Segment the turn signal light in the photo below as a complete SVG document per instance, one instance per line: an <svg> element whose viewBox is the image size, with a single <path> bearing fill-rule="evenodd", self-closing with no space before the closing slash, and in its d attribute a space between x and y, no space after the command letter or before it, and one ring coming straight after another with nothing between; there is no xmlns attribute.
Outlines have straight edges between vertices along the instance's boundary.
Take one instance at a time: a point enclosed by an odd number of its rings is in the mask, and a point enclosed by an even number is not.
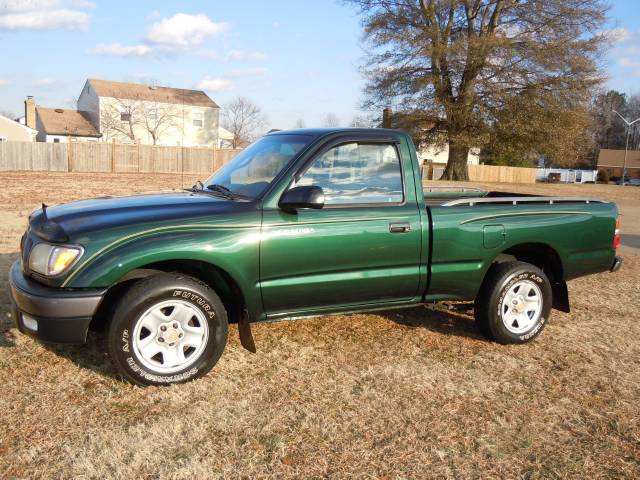
<svg viewBox="0 0 640 480"><path fill-rule="evenodd" d="M620 234L619 236L620 230L620 218L618 217L616 221L616 226L614 234L613 244L613 248L617 250L619 246L620 242Z"/></svg>

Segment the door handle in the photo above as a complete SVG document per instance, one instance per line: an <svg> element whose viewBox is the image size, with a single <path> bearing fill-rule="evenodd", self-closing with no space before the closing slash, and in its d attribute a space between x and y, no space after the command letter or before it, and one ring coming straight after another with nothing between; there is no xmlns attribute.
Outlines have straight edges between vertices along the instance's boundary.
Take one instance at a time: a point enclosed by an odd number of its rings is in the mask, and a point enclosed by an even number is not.
<svg viewBox="0 0 640 480"><path fill-rule="evenodd" d="M390 223L389 225L389 229L390 233L405 233L410 231L411 227L409 222L400 222L398 223Z"/></svg>

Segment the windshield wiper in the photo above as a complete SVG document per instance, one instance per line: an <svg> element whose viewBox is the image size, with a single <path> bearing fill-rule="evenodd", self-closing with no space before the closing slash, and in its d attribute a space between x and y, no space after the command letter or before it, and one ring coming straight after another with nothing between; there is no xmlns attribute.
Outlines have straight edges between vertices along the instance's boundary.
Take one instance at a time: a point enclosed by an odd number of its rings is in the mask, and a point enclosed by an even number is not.
<svg viewBox="0 0 640 480"><path fill-rule="evenodd" d="M236 193L232 191L228 188L222 185L218 184L211 184L206 186L206 189L216 193L218 193L225 197L233 200L238 199L251 199L248 196Z"/></svg>

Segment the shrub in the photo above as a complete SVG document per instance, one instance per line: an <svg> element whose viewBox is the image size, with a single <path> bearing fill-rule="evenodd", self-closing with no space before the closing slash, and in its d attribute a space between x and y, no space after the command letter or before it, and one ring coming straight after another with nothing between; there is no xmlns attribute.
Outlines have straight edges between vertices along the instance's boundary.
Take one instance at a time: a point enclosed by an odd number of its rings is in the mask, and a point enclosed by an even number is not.
<svg viewBox="0 0 640 480"><path fill-rule="evenodd" d="M597 178L597 182L599 183L608 184L609 182L609 174L607 170L602 169L598 171Z"/></svg>

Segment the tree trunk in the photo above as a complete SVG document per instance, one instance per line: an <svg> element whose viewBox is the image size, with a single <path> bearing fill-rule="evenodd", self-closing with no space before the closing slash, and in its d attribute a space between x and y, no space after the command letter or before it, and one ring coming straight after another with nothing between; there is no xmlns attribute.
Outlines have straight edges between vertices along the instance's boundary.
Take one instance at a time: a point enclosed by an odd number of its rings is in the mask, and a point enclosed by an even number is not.
<svg viewBox="0 0 640 480"><path fill-rule="evenodd" d="M450 142L449 147L448 162L441 178L445 180L464 181L469 181L467 166L469 147L454 142Z"/></svg>

